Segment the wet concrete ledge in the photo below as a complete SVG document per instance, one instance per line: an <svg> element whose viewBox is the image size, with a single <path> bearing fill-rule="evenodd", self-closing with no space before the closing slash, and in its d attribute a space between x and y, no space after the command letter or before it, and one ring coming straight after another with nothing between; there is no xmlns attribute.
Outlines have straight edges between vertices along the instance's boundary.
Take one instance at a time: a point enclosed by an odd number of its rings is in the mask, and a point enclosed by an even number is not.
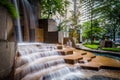
<svg viewBox="0 0 120 80"><path fill-rule="evenodd" d="M76 48L76 49L88 51L95 53L106 54L106 53L112 55L116 56L120 56L120 52L115 52L109 51L97 50L84 48Z"/></svg>

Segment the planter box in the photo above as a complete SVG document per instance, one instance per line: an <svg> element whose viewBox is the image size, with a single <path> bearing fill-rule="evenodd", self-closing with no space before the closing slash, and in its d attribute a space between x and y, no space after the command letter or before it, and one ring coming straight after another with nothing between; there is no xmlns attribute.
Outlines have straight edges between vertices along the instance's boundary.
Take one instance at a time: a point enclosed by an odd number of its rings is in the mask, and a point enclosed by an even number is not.
<svg viewBox="0 0 120 80"><path fill-rule="evenodd" d="M39 22L39 28L44 30L42 31L44 32L42 36L43 36L43 40L45 40L42 42L49 43L58 43L58 34L56 22L52 19L40 19Z"/></svg>

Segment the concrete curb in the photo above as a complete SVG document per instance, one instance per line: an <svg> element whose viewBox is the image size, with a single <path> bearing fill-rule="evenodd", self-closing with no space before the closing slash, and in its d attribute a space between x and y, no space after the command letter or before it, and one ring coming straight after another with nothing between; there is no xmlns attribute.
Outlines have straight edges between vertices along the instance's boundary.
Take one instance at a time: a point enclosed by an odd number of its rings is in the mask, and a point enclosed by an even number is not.
<svg viewBox="0 0 120 80"><path fill-rule="evenodd" d="M115 52L109 51L97 50L86 48L86 47L82 45L81 47L77 48L78 49L79 49L92 52L94 53L107 54L118 56L120 56L120 52Z"/></svg>

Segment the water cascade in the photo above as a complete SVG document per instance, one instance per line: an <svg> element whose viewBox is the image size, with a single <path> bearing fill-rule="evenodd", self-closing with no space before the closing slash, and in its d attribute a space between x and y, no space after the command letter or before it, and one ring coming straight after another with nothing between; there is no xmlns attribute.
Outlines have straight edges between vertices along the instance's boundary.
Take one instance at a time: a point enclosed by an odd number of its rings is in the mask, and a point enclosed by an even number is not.
<svg viewBox="0 0 120 80"><path fill-rule="evenodd" d="M15 25L16 37L18 42L22 42L23 41L21 28L20 19L19 11L18 6L18 2L17 1L19 0L13 0L13 2L15 6L18 16L16 20L15 21Z"/></svg>
<svg viewBox="0 0 120 80"><path fill-rule="evenodd" d="M26 63L31 62L37 59L46 57L53 56L57 57L59 54L58 52L54 51L47 51L45 52L40 52L32 53L32 54L19 57L19 59L16 65L17 67L21 66L21 65ZM45 55L45 53L46 53L46 54Z"/></svg>
<svg viewBox="0 0 120 80"><path fill-rule="evenodd" d="M29 4L28 0L20 0L23 8L24 22L24 39L27 41L31 40L29 41L34 42L35 40L35 27L37 27L37 19L36 19L32 8L30 2Z"/></svg>
<svg viewBox="0 0 120 80"><path fill-rule="evenodd" d="M52 72L46 75L41 78L43 80L53 80L57 79L57 78L67 74L70 73L71 73L71 71L68 67L64 67L64 68L58 70L54 72Z"/></svg>
<svg viewBox="0 0 120 80"><path fill-rule="evenodd" d="M57 49L55 45L51 44L42 44L38 46L32 45L27 45L23 47L23 45L19 45L18 48L19 55L16 59L18 60L16 60L16 64L15 79L17 80L21 79L25 80L23 79L28 80L30 78L34 80L36 80L36 78L38 78L42 80L43 78L47 78L42 76L44 74L45 76L46 72L51 72L51 71L55 73L48 74L52 77L49 77L49 79L54 78L56 78L51 76L55 75L62 76L63 72L65 74L72 72L68 67L64 60L62 54L61 56L60 52L57 52ZM31 76L31 78L29 75L33 75L35 76ZM37 76L39 75L39 77L35 77ZM30 77L28 77L26 76L28 76Z"/></svg>
<svg viewBox="0 0 120 80"><path fill-rule="evenodd" d="M56 45L52 44L36 44L24 43L23 45L19 45L18 43L18 52L16 58L16 63L15 76L15 80L96 80L97 77L101 79L99 80L115 80L113 79L108 77L104 77L104 72L98 71L99 72L91 71L84 71L79 64L80 63L77 63L73 65L67 64L64 60L66 56L70 56L68 55L62 55L62 53L58 52L57 47ZM100 75L102 74L103 76ZM96 75L98 76L93 76Z"/></svg>

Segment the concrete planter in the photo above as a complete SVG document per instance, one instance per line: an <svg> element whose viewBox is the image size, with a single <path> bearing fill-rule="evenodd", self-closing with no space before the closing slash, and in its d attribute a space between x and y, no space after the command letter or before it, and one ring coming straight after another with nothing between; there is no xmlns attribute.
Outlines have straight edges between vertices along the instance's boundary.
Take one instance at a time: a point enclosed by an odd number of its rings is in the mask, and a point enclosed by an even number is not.
<svg viewBox="0 0 120 80"><path fill-rule="evenodd" d="M65 31L59 31L58 34L58 41L59 43L63 43L63 38L65 37L69 37L69 32Z"/></svg>
<svg viewBox="0 0 120 80"><path fill-rule="evenodd" d="M14 41L14 36L15 38L14 33L14 29L13 20L10 15L5 8L0 6L0 39L5 40Z"/></svg>

